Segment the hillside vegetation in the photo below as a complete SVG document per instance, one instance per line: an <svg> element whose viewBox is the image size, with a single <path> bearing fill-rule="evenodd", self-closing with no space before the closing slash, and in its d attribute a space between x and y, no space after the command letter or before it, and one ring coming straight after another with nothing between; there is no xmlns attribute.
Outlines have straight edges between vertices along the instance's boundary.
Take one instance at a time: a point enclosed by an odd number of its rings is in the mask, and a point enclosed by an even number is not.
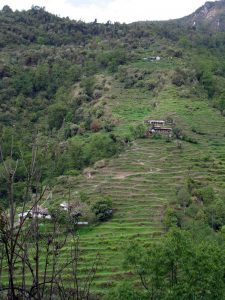
<svg viewBox="0 0 225 300"><path fill-rule="evenodd" d="M224 27L216 28L212 25L225 13L224 0L213 3L208 3L194 14L179 20L164 22L139 22L131 24L114 24L85 23L55 16L38 7L33 7L28 11L12 11L7 5L0 12L0 90L1 175L0 179L1 223L1 246L4 245L5 215L10 214L13 187L13 200L16 206L16 215L24 207L29 208L36 196L42 194L39 205L48 208L54 219L60 224L59 241L63 240L66 223L74 221L60 211L60 203L69 202L79 213L79 221L88 222L88 226L75 227L79 240L80 253L76 271L81 288L86 291L85 280L88 270L94 269L94 277L91 283L91 293L73 295L74 299L158 299L225 299L223 252L224 245L225 207L224 183L225 175L225 87ZM172 129L172 135L146 134L148 127L143 121L152 119L166 121ZM58 262L60 266L64 265L75 241L71 236L62 247ZM66 281L65 287L69 289L73 284L70 267L66 265L60 278ZM41 220L43 242L54 226L52 220ZM9 276L5 269L0 268L0 289L7 287ZM46 257L44 249L39 258L40 272L44 272ZM23 282L20 262L14 275L16 283ZM209 24L201 11L214 10ZM35 156L35 173L31 172L28 166ZM12 185L10 172L5 171L16 169ZM25 284L32 284L29 274ZM44 275L51 279L51 270ZM97 255L99 260L95 270L95 262ZM35 299L42 299L38 291ZM4 267L5 260L2 254L1 261Z"/></svg>

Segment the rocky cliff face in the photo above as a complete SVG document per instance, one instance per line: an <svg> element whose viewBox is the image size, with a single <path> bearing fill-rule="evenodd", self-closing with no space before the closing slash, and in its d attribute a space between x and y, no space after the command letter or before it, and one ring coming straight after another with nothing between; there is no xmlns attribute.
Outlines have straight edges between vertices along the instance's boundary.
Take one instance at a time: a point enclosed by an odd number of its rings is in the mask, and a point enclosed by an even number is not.
<svg viewBox="0 0 225 300"><path fill-rule="evenodd" d="M179 20L183 23L188 26L199 29L200 28L206 28L211 31L225 31L225 0L219 0L221 1L210 2L206 2L203 6L198 9L192 14L188 16L181 19Z"/></svg>

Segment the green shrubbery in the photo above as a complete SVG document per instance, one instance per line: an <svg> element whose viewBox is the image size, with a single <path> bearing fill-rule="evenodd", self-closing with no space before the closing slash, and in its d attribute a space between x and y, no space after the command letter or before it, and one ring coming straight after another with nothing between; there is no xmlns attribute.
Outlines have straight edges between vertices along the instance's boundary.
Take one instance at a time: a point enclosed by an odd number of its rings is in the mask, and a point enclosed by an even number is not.
<svg viewBox="0 0 225 300"><path fill-rule="evenodd" d="M92 207L92 211L95 215L97 221L105 221L111 218L113 214L112 203L111 198L107 196L103 197L105 198L102 197L102 199L96 201L94 205Z"/></svg>
<svg viewBox="0 0 225 300"><path fill-rule="evenodd" d="M193 144L198 144L198 141L192 137L187 135L188 134L184 133L182 129L178 127L174 127L173 129L173 133L174 137L178 139L178 140L182 140Z"/></svg>
<svg viewBox="0 0 225 300"><path fill-rule="evenodd" d="M132 287L125 283L120 285L115 289L114 294L119 299L138 299L142 300L147 299L198 299L203 298L207 300L216 299L223 299L225 295L225 291L224 276L225 268L221 258L225 259L223 250L224 244L224 238L221 243L214 241L210 243L198 240L196 241L190 233L177 229L172 229L166 236L156 243L152 243L148 246L143 247L140 243L134 242L127 248L126 252L124 265L129 271L132 270L137 277L139 284ZM110 295L109 299L112 299Z"/></svg>
<svg viewBox="0 0 225 300"><path fill-rule="evenodd" d="M168 228L181 225L182 226L189 227L190 224L186 218L188 216L194 222L201 223L206 228L209 226L216 231L220 230L225 224L225 203L224 198L216 195L214 189L210 186L206 186L200 182L196 181L189 177L185 185L178 187L177 192L177 199L178 209L173 210L169 208L166 212L164 220L164 223L167 229ZM178 216L179 208L185 209L183 215L180 215L181 219Z"/></svg>
<svg viewBox="0 0 225 300"><path fill-rule="evenodd" d="M144 138L146 137L147 127L143 124L138 124L138 125L131 127L130 128L131 135L132 135L134 139L140 138Z"/></svg>

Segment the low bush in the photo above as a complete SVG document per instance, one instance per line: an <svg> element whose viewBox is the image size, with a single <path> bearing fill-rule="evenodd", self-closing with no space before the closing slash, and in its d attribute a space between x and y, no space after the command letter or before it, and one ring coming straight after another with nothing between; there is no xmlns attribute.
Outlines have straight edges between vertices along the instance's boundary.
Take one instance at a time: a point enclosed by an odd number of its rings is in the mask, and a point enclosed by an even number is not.
<svg viewBox="0 0 225 300"><path fill-rule="evenodd" d="M100 221L105 221L111 218L113 214L112 206L112 202L110 198L108 197L104 198L97 201L92 207L92 211L95 215L97 220Z"/></svg>
<svg viewBox="0 0 225 300"><path fill-rule="evenodd" d="M131 133L134 138L134 139L141 138L145 138L146 136L146 129L147 129L145 125L144 124L140 124L135 126L130 127L130 131Z"/></svg>

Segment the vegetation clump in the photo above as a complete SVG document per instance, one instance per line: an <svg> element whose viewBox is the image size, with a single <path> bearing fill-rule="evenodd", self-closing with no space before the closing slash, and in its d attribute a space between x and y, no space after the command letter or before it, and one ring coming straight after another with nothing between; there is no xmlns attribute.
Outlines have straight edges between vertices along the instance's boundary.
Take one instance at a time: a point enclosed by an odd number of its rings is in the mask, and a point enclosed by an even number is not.
<svg viewBox="0 0 225 300"><path fill-rule="evenodd" d="M97 201L92 207L92 210L95 215L97 220L100 221L106 221L111 218L113 214L112 203L111 199L106 197L106 199L102 199L98 200Z"/></svg>

